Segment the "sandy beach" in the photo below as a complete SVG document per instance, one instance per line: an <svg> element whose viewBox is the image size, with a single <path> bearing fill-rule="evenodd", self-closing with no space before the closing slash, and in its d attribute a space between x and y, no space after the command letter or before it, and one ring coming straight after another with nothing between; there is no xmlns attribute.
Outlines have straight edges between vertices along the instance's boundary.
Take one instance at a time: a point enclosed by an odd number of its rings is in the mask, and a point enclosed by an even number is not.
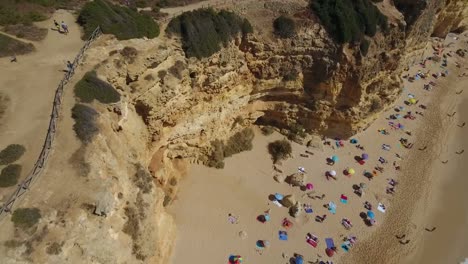
<svg viewBox="0 0 468 264"><path fill-rule="evenodd" d="M322 148L311 148L293 143L293 156L282 163L281 169L284 175L297 174L299 166L305 168L306 181L314 185L314 196L326 196L322 199L311 199L299 188L274 181L273 176L278 173L273 169L272 162L267 150L268 143L284 137L277 133L266 137L257 130L253 150L236 155L226 160L225 169L218 170L198 165L192 165L180 187L180 192L169 210L175 217L178 233L172 263L177 264L200 260L204 263L226 263L230 254L241 255L246 263L293 263L291 257L296 253L303 255L306 261L330 260L339 263L437 263L435 256L445 260L450 254L456 264L464 252L468 252L466 242L459 242L468 231L467 218L468 207L458 202L468 195L462 191L467 179L459 179L467 154L455 154L466 146L466 139L461 139L466 128L457 127L467 118L467 92L457 95L466 83L467 77L458 78L458 74L465 70L454 67L454 61L464 62L457 55L448 58L449 75L444 78L409 81L405 79L401 98L395 102L395 106L382 113L366 130L353 136L366 150L359 149L347 140L343 140L343 147L336 147L334 139ZM268 198L274 193L291 194L302 204L309 204L314 212L310 214L303 213L297 218L290 217L287 208L275 206ZM415 75L420 71L433 73L442 71L441 62L427 61L425 69L417 64L404 74ZM367 200L374 208L376 224L371 227L367 226L359 214L368 212L363 205ZM332 238L338 250L330 259L325 253L325 238ZM357 236L357 242L348 253L341 249L344 237ZM405 107L400 110L402 116L411 111L412 118L385 119L395 113L394 107ZM305 242L307 232L319 237L318 247L314 248ZM379 172L370 180L363 176L365 171L374 171L376 166L384 167L384 172ZM270 208L271 221L264 223L259 222L256 218ZM255 246L257 240L268 240L271 246L259 252ZM385 192L390 178L398 181L393 195ZM353 185L367 185L364 195L360 197L354 193ZM444 51L455 50L459 45L466 49L466 36ZM354 158L368 153L369 158L364 165L358 164ZM337 180L327 180L324 173L331 170L337 171ZM341 223L342 218L348 218L354 226L349 230L345 229ZM286 230L280 224L286 216L294 226ZM333 202L337 205L336 214L332 214L324 205ZM415 145L407 150L399 141L402 137ZM288 241L277 239L280 229L288 232ZM438 84L429 91L423 89L423 85L431 80ZM327 164L326 159L333 155L339 156L339 161L332 165ZM238 217L238 224L229 224L228 213ZM321 223L315 221L315 216L327 214L327 219ZM347 177L343 171L351 167L357 172ZM419 102L408 106L403 103L414 97ZM393 129L388 122L399 123L405 128ZM386 213L376 210L378 203L385 204ZM346 204L339 201L342 195L349 197ZM300 156L307 151L315 153L306 157ZM432 233L424 230L433 227L438 227ZM406 236L399 241L394 235ZM452 38L447 38L445 43L454 42ZM384 128L389 134L379 133ZM383 149L383 144L388 144L388 150Z"/></svg>

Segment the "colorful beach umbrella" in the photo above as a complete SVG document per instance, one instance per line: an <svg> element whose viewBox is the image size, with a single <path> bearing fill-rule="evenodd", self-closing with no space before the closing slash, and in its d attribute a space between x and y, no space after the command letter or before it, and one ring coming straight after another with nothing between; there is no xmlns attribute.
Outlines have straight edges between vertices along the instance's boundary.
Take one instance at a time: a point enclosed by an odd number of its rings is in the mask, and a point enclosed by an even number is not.
<svg viewBox="0 0 468 264"><path fill-rule="evenodd" d="M307 183L306 186L307 191L308 190L312 190L314 186L313 185L312 183Z"/></svg>
<svg viewBox="0 0 468 264"><path fill-rule="evenodd" d="M330 172L329 170L329 174L332 176L336 176L336 171L335 170L331 170Z"/></svg>
<svg viewBox="0 0 468 264"><path fill-rule="evenodd" d="M368 212L367 210L367 215L370 219L374 219L375 217L375 213L373 211L369 210Z"/></svg>
<svg viewBox="0 0 468 264"><path fill-rule="evenodd" d="M413 98L411 98L407 101L412 104L416 104L417 100Z"/></svg>
<svg viewBox="0 0 468 264"><path fill-rule="evenodd" d="M361 157L363 160L367 160L369 157L367 153L363 153Z"/></svg>
<svg viewBox="0 0 468 264"><path fill-rule="evenodd" d="M239 264L243 262L243 258L239 255L231 255L229 258L229 262L232 264Z"/></svg>
<svg viewBox="0 0 468 264"><path fill-rule="evenodd" d="M303 257L301 255L297 255L295 259L295 264L303 264L304 262L303 261Z"/></svg>
<svg viewBox="0 0 468 264"><path fill-rule="evenodd" d="M354 175L355 174L355 170L353 168L349 168L347 171L350 175Z"/></svg>
<svg viewBox="0 0 468 264"><path fill-rule="evenodd" d="M277 201L279 201L283 200L284 196L282 194L276 193L274 196Z"/></svg>
<svg viewBox="0 0 468 264"><path fill-rule="evenodd" d="M331 157L331 159L333 162L337 162L339 160L338 156L334 155Z"/></svg>

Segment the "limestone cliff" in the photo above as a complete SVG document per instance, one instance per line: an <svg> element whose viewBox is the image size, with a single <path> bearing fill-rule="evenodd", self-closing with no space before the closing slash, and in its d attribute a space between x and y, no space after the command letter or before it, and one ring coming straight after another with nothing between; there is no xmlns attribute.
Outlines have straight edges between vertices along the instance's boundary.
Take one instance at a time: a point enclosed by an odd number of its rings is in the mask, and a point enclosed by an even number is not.
<svg viewBox="0 0 468 264"><path fill-rule="evenodd" d="M177 192L177 183L184 169L182 159L203 163L210 152L210 142L215 139L225 139L249 124L268 124L291 131L346 136L366 127L380 111L391 104L401 92L400 74L415 57L431 35L441 36L449 31L460 31L466 27L467 3L463 0L442 1L438 0L417 1L416 9L413 1L388 0L375 4L389 19L389 31L368 39L371 46L364 57L357 46L349 45L340 46L332 41L313 13L308 10L306 0L287 0L271 4L258 1L244 1L232 9L248 18L254 27L255 33L245 38L238 37L213 56L200 60L185 57L180 41L163 36L152 40L141 39L118 41L109 36L103 36L86 54L85 67L94 67L100 77L114 85L122 95L122 102L112 108L99 107L101 134L87 149L87 160L90 164L89 185L94 184L96 193L114 202L107 218L97 218L81 207L66 211L68 224L60 224L64 217L59 211L46 217L57 236L73 235L65 239L61 253L52 256L37 252L33 257L39 263L64 263L70 255L90 263L168 263L174 236L173 220L163 211ZM291 39L277 39L272 34L272 20L282 13L288 13L298 24L297 35ZM122 51L126 47L132 47L137 51L130 54ZM7 262L15 263L13 255ZM146 173L147 166L152 176Z"/></svg>

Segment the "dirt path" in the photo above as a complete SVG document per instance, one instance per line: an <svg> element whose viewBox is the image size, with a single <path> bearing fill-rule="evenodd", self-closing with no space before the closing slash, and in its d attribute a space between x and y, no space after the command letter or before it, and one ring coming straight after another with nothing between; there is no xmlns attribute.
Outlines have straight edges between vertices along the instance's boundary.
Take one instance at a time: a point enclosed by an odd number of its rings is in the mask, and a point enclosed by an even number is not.
<svg viewBox="0 0 468 264"><path fill-rule="evenodd" d="M69 24L70 32L67 36L51 30L43 41L33 42L36 47L37 51L27 55L17 57L18 63L10 63L8 58L0 58L0 93L7 95L10 100L8 108L0 121L0 148L2 149L9 144L23 144L26 148L26 153L19 162L23 165L22 178L26 175L35 163L40 151L46 135L55 90L63 76L66 61L74 58L84 43L80 37L80 28L74 23L75 17L69 12L58 10L51 19L37 24L42 27L51 28L53 19ZM0 193L0 200L4 199L11 193L11 188L1 188Z"/></svg>

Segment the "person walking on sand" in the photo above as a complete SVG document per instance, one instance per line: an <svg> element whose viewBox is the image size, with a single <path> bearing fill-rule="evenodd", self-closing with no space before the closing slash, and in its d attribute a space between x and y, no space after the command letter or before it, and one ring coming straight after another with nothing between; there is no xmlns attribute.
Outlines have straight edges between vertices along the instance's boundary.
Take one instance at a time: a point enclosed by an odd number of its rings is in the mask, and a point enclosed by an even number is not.
<svg viewBox="0 0 468 264"><path fill-rule="evenodd" d="M68 27L64 22L63 20L61 23L62 30L63 29L65 33L65 34L69 33Z"/></svg>
<svg viewBox="0 0 468 264"><path fill-rule="evenodd" d="M71 72L73 68L73 64L69 61L67 61L67 72Z"/></svg>

